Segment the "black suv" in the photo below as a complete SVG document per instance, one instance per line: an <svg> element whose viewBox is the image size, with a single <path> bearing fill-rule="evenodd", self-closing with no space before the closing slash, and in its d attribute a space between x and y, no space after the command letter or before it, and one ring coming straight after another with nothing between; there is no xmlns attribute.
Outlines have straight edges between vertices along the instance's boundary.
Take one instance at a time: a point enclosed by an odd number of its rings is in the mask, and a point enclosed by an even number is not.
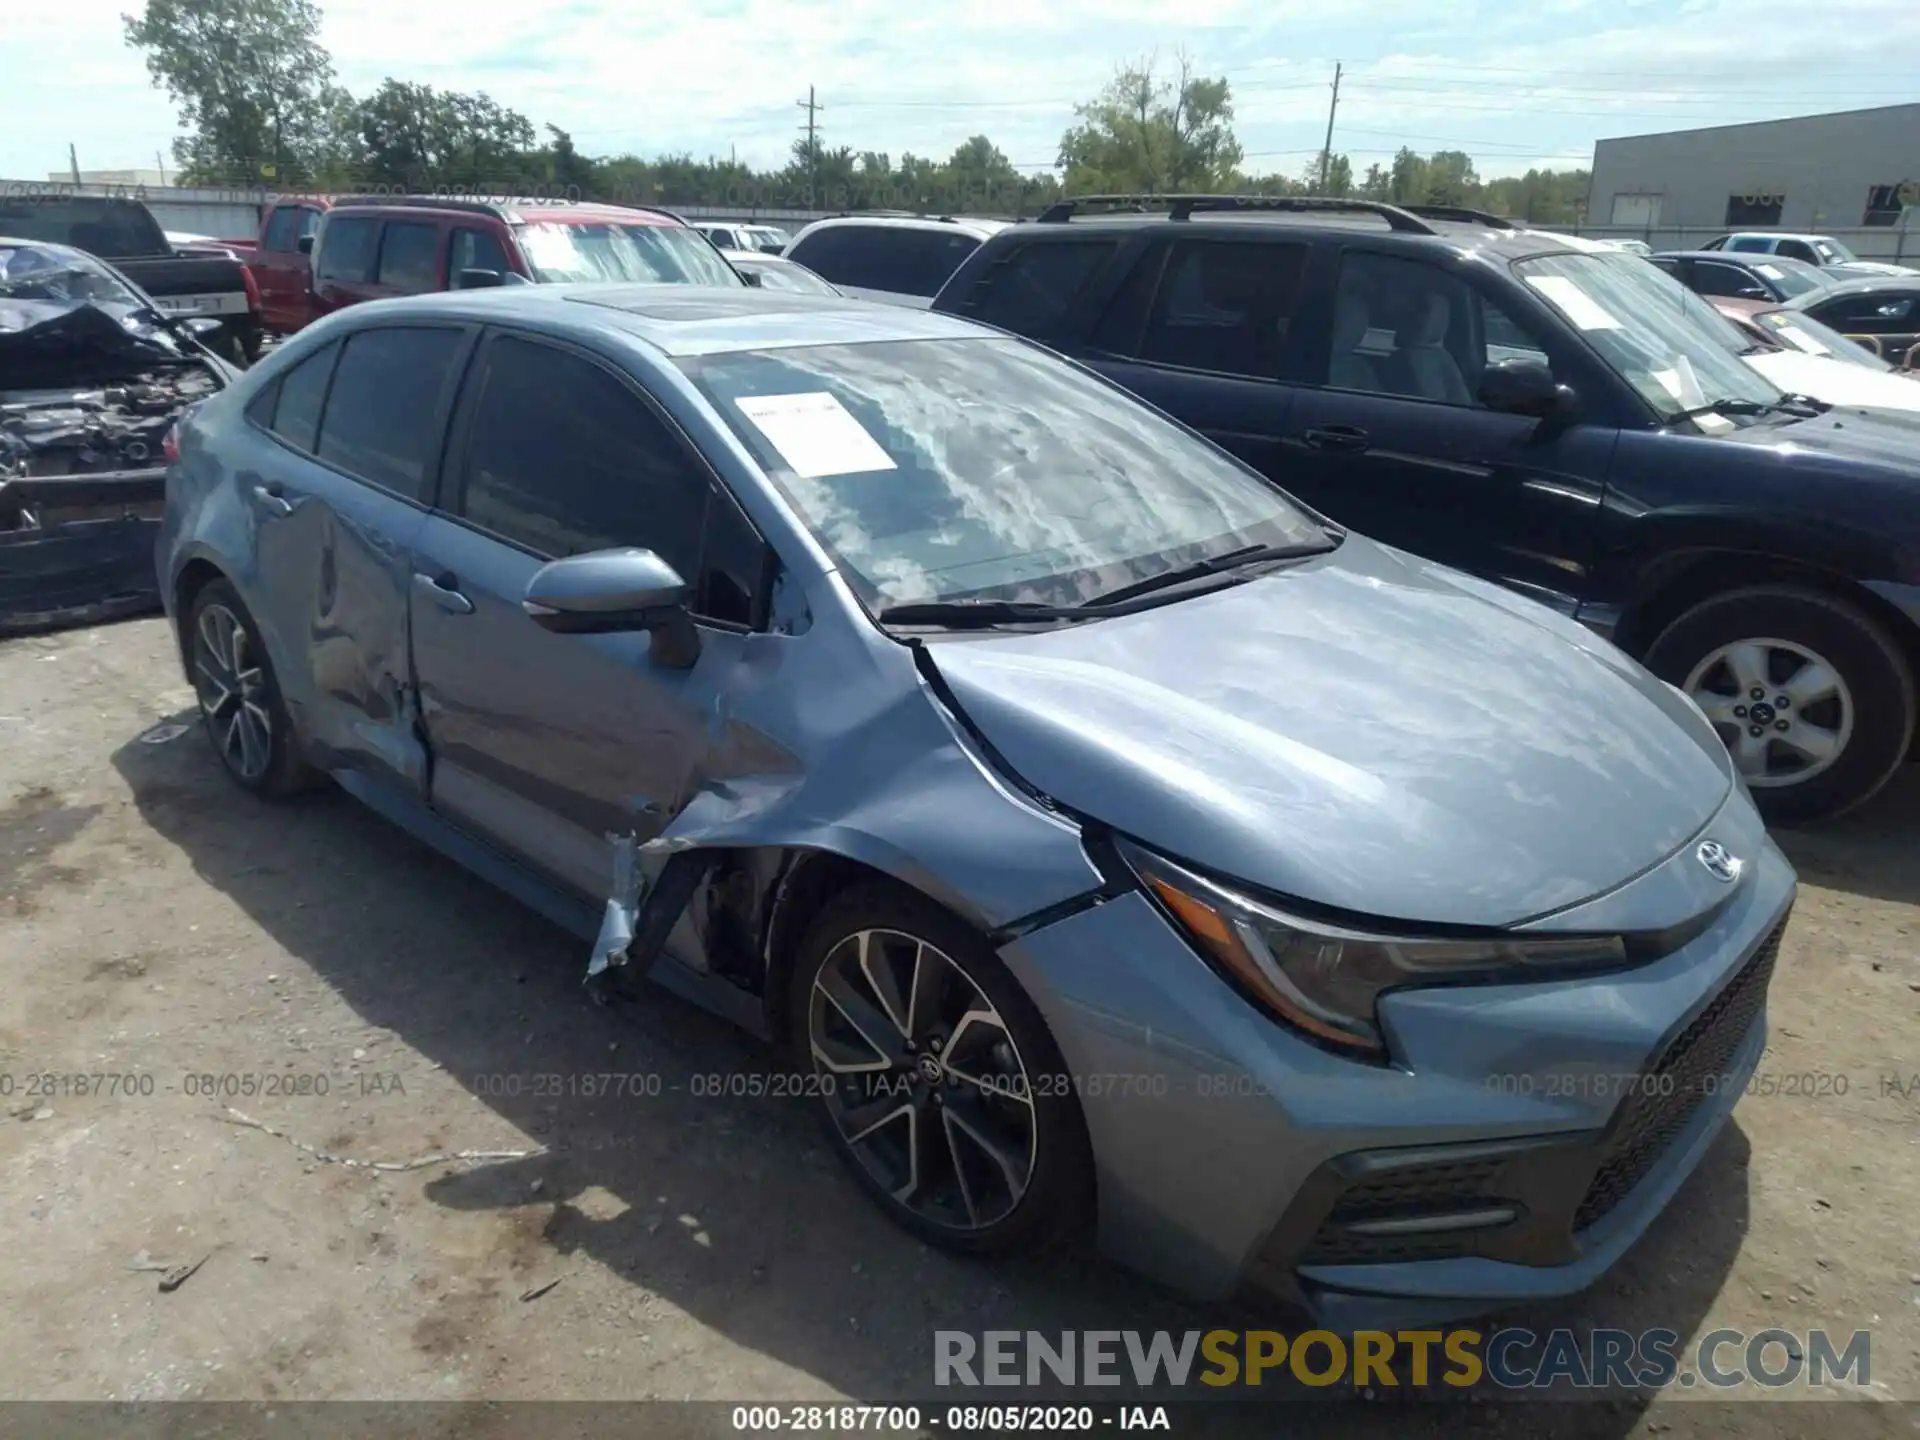
<svg viewBox="0 0 1920 1440"><path fill-rule="evenodd" d="M1119 196L1068 200L986 241L944 286L932 307L1028 336L1078 359L1228 449L1322 512L1371 536L1511 588L1602 633L1695 699L1722 735L1766 814L1784 822L1827 816L1867 798L1915 751L1915 671L1920 668L1920 423L1786 396L1738 356L1748 343L1705 302L1639 256L1468 210L1303 198Z"/></svg>

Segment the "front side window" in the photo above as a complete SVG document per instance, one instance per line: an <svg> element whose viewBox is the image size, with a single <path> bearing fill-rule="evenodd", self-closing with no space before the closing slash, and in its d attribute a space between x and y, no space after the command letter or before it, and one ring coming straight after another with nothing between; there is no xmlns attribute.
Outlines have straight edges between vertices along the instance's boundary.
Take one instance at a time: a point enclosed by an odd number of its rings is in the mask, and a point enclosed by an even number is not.
<svg viewBox="0 0 1920 1440"><path fill-rule="evenodd" d="M1627 382L1664 422L1708 404L1772 405L1782 393L1738 358L1726 337L1738 331L1714 311L1709 303L1660 270L1627 254L1551 254L1514 262L1513 273L1556 310L1614 372ZM1735 422L1726 416L1703 415L1702 428L1721 429Z"/></svg>
<svg viewBox="0 0 1920 1440"><path fill-rule="evenodd" d="M357 331L346 339L327 397L316 454L327 463L395 494L424 503L431 500L432 463L438 447L441 397L466 339L462 331L447 328L387 327Z"/></svg>
<svg viewBox="0 0 1920 1440"><path fill-rule="evenodd" d="M1869 293L1842 297L1817 307L1818 318L1846 334L1902 334L1920 328L1920 323L1915 323L1915 297L1883 293Z"/></svg>
<svg viewBox="0 0 1920 1440"><path fill-rule="evenodd" d="M679 361L870 605L970 597L1073 603L1252 543L1332 548L1327 533L1258 475L1113 387L1019 340L973 339L907 341L728 353Z"/></svg>
<svg viewBox="0 0 1920 1440"><path fill-rule="evenodd" d="M970 297L966 313L979 321L1036 338L1055 337L1071 306L1119 247L1117 238L1028 243L987 267Z"/></svg>
<svg viewBox="0 0 1920 1440"><path fill-rule="evenodd" d="M268 222L263 242L263 248L278 251L292 251L295 246L299 213L298 207L280 206L275 208Z"/></svg>
<svg viewBox="0 0 1920 1440"><path fill-rule="evenodd" d="M374 277L380 226L379 220L365 216L335 217L329 219L316 246L319 253L314 262L315 280L348 283L370 283Z"/></svg>
<svg viewBox="0 0 1920 1440"><path fill-rule="evenodd" d="M438 229L431 223L388 221L382 238L378 266L378 277L381 284L412 292L430 291L438 288Z"/></svg>
<svg viewBox="0 0 1920 1440"><path fill-rule="evenodd" d="M1697 260L1692 267L1692 288L1701 295L1740 298L1768 298L1767 288L1745 270L1737 266ZM1774 270L1778 274L1778 267L1766 267Z"/></svg>
<svg viewBox="0 0 1920 1440"><path fill-rule="evenodd" d="M1813 246L1804 241L1793 239L1779 241L1778 253L1788 258L1810 264L1820 264L1820 257Z"/></svg>
<svg viewBox="0 0 1920 1440"><path fill-rule="evenodd" d="M492 231L463 228L454 229L450 241L449 282L457 287L462 271L476 269L503 275L512 271L511 262L500 240Z"/></svg>
<svg viewBox="0 0 1920 1440"><path fill-rule="evenodd" d="M675 283L738 288L744 284L710 242L687 226L602 222L582 223L538 222L519 226L515 236L536 280L547 283L593 282L610 283Z"/></svg>

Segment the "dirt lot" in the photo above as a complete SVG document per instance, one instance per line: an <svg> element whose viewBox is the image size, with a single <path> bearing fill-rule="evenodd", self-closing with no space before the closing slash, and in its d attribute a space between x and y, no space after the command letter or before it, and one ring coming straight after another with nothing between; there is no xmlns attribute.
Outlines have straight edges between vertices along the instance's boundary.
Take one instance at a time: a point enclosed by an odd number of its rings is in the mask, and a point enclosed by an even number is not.
<svg viewBox="0 0 1920 1440"><path fill-rule="evenodd" d="M446 1399L617 1398L930 1400L933 1329L1191 1328L1220 1323L1086 1255L999 1269L943 1257L878 1220L793 1101L704 1098L702 1077L765 1073L770 1062L753 1042L662 992L603 1008L582 995L583 947L331 790L279 807L253 802L226 783L198 730L153 745L140 739L191 702L159 620L0 644L0 1039L1 1397L20 1399ZM1599 1289L1528 1324L1872 1330L1872 1395L1893 1404L1699 1406L1683 1394L1581 1407L1551 1420L1565 1433L1913 1434L1920 1411L1920 1090L1887 1093L1920 1071L1920 774L1910 774L1862 815L1787 842L1805 885L1774 986L1766 1075L1829 1075L1817 1096L1752 1094L1674 1209ZM536 1097L534 1076L649 1075L623 1098ZM399 1163L448 1151L525 1151L525 1158L376 1171L314 1154ZM118 1093L31 1095L29 1075L117 1075ZM1478 1424L1530 1434L1548 1418L1535 1407L1501 1406ZM1452 1432L1464 1414L1398 1414L1391 1433ZM134 1262L183 1263L205 1264L171 1293ZM229 1106L282 1135L236 1123Z"/></svg>

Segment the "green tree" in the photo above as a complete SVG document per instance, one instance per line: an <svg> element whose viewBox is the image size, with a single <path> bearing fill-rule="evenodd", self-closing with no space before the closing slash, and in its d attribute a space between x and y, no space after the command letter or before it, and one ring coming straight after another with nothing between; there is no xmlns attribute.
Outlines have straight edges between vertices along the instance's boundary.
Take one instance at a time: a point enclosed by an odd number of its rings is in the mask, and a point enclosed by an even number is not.
<svg viewBox="0 0 1920 1440"><path fill-rule="evenodd" d="M1478 199L1480 183L1472 158L1462 151L1440 151L1430 156L1426 163L1424 194L1416 197L1420 202L1438 205L1470 206Z"/></svg>
<svg viewBox="0 0 1920 1440"><path fill-rule="evenodd" d="M570 133L549 123L545 127L552 138L549 148L549 179L562 195L576 193L584 197L595 190L596 163L578 154Z"/></svg>
<svg viewBox="0 0 1920 1440"><path fill-rule="evenodd" d="M121 16L125 41L144 52L148 73L177 106L184 134L172 142L183 183L265 184L278 187L309 182L338 156L340 138L333 125L345 93L333 85L330 56L319 43L320 12L312 0L148 0L140 16Z"/></svg>
<svg viewBox="0 0 1920 1440"><path fill-rule="evenodd" d="M355 170L361 183L422 188L449 187L505 188L537 179L541 167L531 153L536 135L530 120L484 95L435 90L432 86L389 79L357 106Z"/></svg>
<svg viewBox="0 0 1920 1440"><path fill-rule="evenodd" d="M1062 135L1058 159L1067 192L1122 192L1167 193L1234 188L1243 152L1232 131L1233 112L1228 81L1196 76L1186 55L1180 55L1173 76L1162 75L1153 56L1121 68L1096 100L1075 107L1079 121Z"/></svg>

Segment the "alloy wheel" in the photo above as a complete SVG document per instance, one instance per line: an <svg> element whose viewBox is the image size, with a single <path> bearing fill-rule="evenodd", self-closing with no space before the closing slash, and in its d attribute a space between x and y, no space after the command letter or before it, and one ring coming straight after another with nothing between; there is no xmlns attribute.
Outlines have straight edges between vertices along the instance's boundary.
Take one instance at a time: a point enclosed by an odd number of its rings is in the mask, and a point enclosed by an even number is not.
<svg viewBox="0 0 1920 1440"><path fill-rule="evenodd" d="M808 1040L830 1116L848 1147L871 1178L899 1204L934 1225L956 1231L978 1231L1005 1219L1018 1206L1033 1176L1038 1145L1032 1083L1007 1024L977 984L941 949L901 931L868 928L844 937L825 957L808 996Z"/></svg>
<svg viewBox="0 0 1920 1440"><path fill-rule="evenodd" d="M1839 759L1851 739L1855 722L1854 696L1837 668L1803 645L1777 638L1754 638L1723 645L1707 654L1691 671L1683 688L1702 709L1724 741L1748 785L1758 788L1799 784L1825 772Z"/></svg>
<svg viewBox="0 0 1920 1440"><path fill-rule="evenodd" d="M255 784L265 776L272 759L272 731L262 665L253 653L253 642L244 624L224 604L209 603L200 610L195 632L194 681L202 713L226 764L244 783Z"/></svg>

